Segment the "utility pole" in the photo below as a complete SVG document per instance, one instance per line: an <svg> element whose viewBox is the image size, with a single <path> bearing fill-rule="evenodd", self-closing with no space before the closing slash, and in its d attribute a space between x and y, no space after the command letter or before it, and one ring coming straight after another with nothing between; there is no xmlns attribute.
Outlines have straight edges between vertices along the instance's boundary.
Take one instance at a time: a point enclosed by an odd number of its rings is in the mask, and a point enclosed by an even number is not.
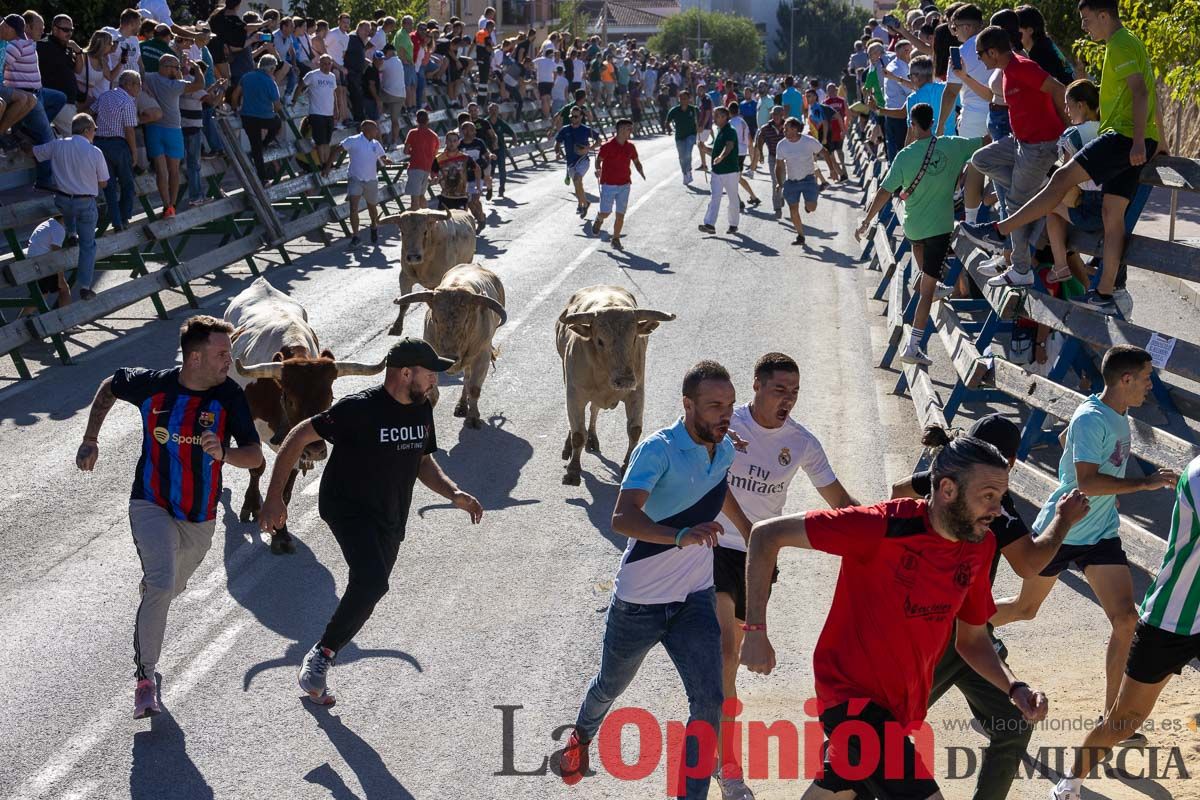
<svg viewBox="0 0 1200 800"><path fill-rule="evenodd" d="M796 10L796 0L790 0L790 12L789 16L790 20L790 33L788 46L789 52L789 74L794 75L795 32L794 31L794 17Z"/></svg>
<svg viewBox="0 0 1200 800"><path fill-rule="evenodd" d="M602 16L601 18L602 40L604 46L606 49L608 45L607 28L608 4L607 0L603 0L601 12Z"/></svg>

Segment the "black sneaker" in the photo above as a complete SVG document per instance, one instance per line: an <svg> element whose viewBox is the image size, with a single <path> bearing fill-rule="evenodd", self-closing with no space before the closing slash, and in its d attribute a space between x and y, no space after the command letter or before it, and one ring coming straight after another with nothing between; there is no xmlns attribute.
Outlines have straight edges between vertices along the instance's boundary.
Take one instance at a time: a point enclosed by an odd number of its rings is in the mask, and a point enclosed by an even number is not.
<svg viewBox="0 0 1200 800"><path fill-rule="evenodd" d="M803 235L799 235L793 240L792 244L798 246L805 246L805 238Z"/></svg>
<svg viewBox="0 0 1200 800"><path fill-rule="evenodd" d="M759 206L761 203L761 199L757 197L752 197L748 202L750 206L755 207Z"/></svg>
<svg viewBox="0 0 1200 800"><path fill-rule="evenodd" d="M775 209L774 212L774 218L778 220L782 218L782 209Z"/></svg>
<svg viewBox="0 0 1200 800"><path fill-rule="evenodd" d="M698 230L703 233L710 234L715 234L716 230L714 226L706 224L702 224L698 226Z"/></svg>
<svg viewBox="0 0 1200 800"><path fill-rule="evenodd" d="M378 231L376 226L370 226L370 237L372 244L378 244Z"/></svg>
<svg viewBox="0 0 1200 800"><path fill-rule="evenodd" d="M738 231L738 227L736 226L729 226L727 229L727 234L736 234Z"/></svg>
<svg viewBox="0 0 1200 800"><path fill-rule="evenodd" d="M65 236L63 241L62 248L66 248L73 247L77 245L79 241L78 236L74 234L70 234Z"/></svg>
<svg viewBox="0 0 1200 800"><path fill-rule="evenodd" d="M1006 245L1006 238L999 233L995 222L972 223L958 222L957 233L963 236L978 247L990 253L997 254L1002 253Z"/></svg>
<svg viewBox="0 0 1200 800"><path fill-rule="evenodd" d="M80 299L84 301L88 301L93 300L96 296L96 292L89 288L81 288L79 292Z"/></svg>
<svg viewBox="0 0 1200 800"><path fill-rule="evenodd" d="M349 247L356 247L360 245L361 241L358 235L352 235L349 241Z"/></svg>
<svg viewBox="0 0 1200 800"><path fill-rule="evenodd" d="M619 251L623 251L624 249L623 245L619 236L614 237L609 241L612 248Z"/></svg>

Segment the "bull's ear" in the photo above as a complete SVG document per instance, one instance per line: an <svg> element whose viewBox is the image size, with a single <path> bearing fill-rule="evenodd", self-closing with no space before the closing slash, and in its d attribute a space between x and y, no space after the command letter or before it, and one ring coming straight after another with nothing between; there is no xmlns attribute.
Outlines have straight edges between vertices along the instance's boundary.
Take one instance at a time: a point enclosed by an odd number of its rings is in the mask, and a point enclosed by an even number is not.
<svg viewBox="0 0 1200 800"><path fill-rule="evenodd" d="M336 360L334 355L331 350L327 349L322 350L320 354L322 358L327 358L332 360Z"/></svg>
<svg viewBox="0 0 1200 800"><path fill-rule="evenodd" d="M273 362L280 362L284 361L286 357L282 351L277 351L274 355L272 359Z"/></svg>
<svg viewBox="0 0 1200 800"><path fill-rule="evenodd" d="M591 340L592 325L589 323L573 323L566 326L573 332L581 338L585 340Z"/></svg>
<svg viewBox="0 0 1200 800"><path fill-rule="evenodd" d="M644 320L637 323L637 333L641 336L648 336L659 327L660 322L653 320Z"/></svg>

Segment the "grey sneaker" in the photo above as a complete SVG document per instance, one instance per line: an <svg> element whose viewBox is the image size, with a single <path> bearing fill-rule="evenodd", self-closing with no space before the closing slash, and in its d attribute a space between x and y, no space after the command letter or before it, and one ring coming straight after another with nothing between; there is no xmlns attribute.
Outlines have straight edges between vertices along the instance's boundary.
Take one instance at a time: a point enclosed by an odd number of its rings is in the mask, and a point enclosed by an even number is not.
<svg viewBox="0 0 1200 800"><path fill-rule="evenodd" d="M914 343L912 343L900 353L899 358L904 363L927 367L931 365L933 361Z"/></svg>
<svg viewBox="0 0 1200 800"><path fill-rule="evenodd" d="M334 701L333 694L327 688L327 672L334 662L336 655L333 651L322 647L318 643L306 654L298 676L298 684L311 701L319 705L333 705Z"/></svg>

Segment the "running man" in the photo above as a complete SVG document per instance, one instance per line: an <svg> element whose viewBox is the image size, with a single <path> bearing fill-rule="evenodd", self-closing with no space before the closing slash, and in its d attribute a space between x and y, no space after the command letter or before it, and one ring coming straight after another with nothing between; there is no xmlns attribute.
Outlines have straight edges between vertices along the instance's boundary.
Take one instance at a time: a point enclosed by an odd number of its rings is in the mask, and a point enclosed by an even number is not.
<svg viewBox="0 0 1200 800"><path fill-rule="evenodd" d="M569 111L569 123L561 128L555 137L555 156L562 157L566 149L566 183L573 183L578 203L577 214L586 219L589 204L582 180L590 168L589 154L593 141L600 141L600 134L583 124L583 108L576 106Z"/></svg>
<svg viewBox="0 0 1200 800"><path fill-rule="evenodd" d="M1024 579L1019 597L1000 600L992 623L997 627L1014 621L1034 619L1062 572L1074 563L1082 572L1113 627L1106 651L1106 688L1103 710L1111 709L1116 700L1138 619L1134 605L1132 577L1119 535L1118 495L1173 487L1180 477L1176 471L1164 468L1146 477L1125 478L1131 443L1128 409L1141 406L1151 389L1152 366L1150 353L1133 345L1114 345L1104 356L1101 368L1105 387L1099 395L1090 395L1075 411L1068 426L1058 470L1059 485L1045 502L1032 528L1040 534L1049 525L1060 497L1077 488L1090 498L1090 512L1072 527L1055 557L1037 574ZM1144 744L1144 734L1129 730L1128 745Z"/></svg>
<svg viewBox="0 0 1200 800"><path fill-rule="evenodd" d="M687 89L680 89L678 96L678 104L669 110L666 115L666 128L673 131L679 160L683 184L688 186L693 182L692 171L692 151L696 144L699 125L698 109L691 105L691 94ZM704 157L702 152L701 157L701 169L705 169Z"/></svg>
<svg viewBox="0 0 1200 800"><path fill-rule="evenodd" d="M1021 713L1001 690L975 672L954 648L948 646L934 669L930 700L931 706L953 687L959 690L989 741L983 750L973 798L977 800L1005 800L1033 732ZM1039 536L1032 536L1008 491L1001 497L1001 512L990 525L997 543L989 572L989 581L993 586L1002 554L1019 577L1034 575L1047 564L1057 551L1070 528L1088 512L1088 499L1076 489L1059 499L1054 521ZM1015 463L1021 436L1020 427L997 413L980 418L967 433L995 446L1007 460L1010 472ZM893 485L892 497L927 498L933 488L930 470L923 470ZM927 447L944 447L950 440L944 429L931 427L921 442ZM992 635L993 646L1002 659L1007 659L1007 651L1002 642Z"/></svg>
<svg viewBox="0 0 1200 800"><path fill-rule="evenodd" d="M837 479L817 438L790 415L798 399L800 376L798 364L786 354L771 352L760 357L754 366L753 401L736 408L730 421L731 438L736 438L736 451L728 479L731 493L751 523L782 515L789 485L802 467L815 489L832 508L858 505ZM726 701L737 698L736 681L746 608L746 539L731 520L723 514L716 519L723 529L712 557L717 615L721 632L723 693ZM753 794L743 781L738 743L722 741L717 779L725 800L753 800Z"/></svg>
<svg viewBox="0 0 1200 800"><path fill-rule="evenodd" d="M596 166L600 187L600 212L587 231L591 235L599 235L604 221L615 209L615 217L611 245L616 250L623 250L621 235L631 187L631 164L645 181L645 176L635 145L630 141L633 131L633 121L621 118L617 123L615 136L599 148Z"/></svg>
<svg viewBox="0 0 1200 800"><path fill-rule="evenodd" d="M741 659L752 671L767 674L775 667L775 654L766 631L766 613L771 576L782 547L815 549L843 557L832 606L812 656L820 720L830 741L822 774L803 795L806 800L851 796L856 791L876 798L941 798L939 787L910 737L904 736L902 758L882 742L894 739L894 724L911 733L925 723L934 668L954 632L956 652L979 675L1008 696L1028 721L1044 719L1048 708L1046 697L1017 680L993 648L985 625L994 611L988 572L996 546L989 528L1002 511L1002 498L1008 487L1008 462L993 445L966 435L950 442L933 457L931 494L928 500L899 499L864 507L794 514L755 524L751 538L747 569L747 624ZM880 761L868 777L850 780L837 770L861 764L874 746ZM834 736L836 728L848 722L875 730L875 744L864 747L860 735Z"/></svg>
<svg viewBox="0 0 1200 800"><path fill-rule="evenodd" d="M726 107L729 113L730 124L734 129L738 138L738 164L739 184L740 188L746 190L750 196L749 205L755 207L761 203L744 173L753 135L747 121L742 118L740 105L736 102L730 102ZM744 213L746 203L739 200L739 210Z"/></svg>
<svg viewBox="0 0 1200 800"><path fill-rule="evenodd" d="M223 464L250 470L264 463L261 446L243 390L227 374L232 363L231 324L204 314L187 319L180 328L181 367L155 371L133 367L121 368L99 385L75 462L80 470L92 472L99 456L98 437L102 424L118 398L138 406L143 423L142 450L136 467L129 508L130 524L142 571L141 596L134 624L135 720L160 713L156 668L162 647L170 604L184 589L211 545L222 484Z"/></svg>
<svg viewBox="0 0 1200 800"><path fill-rule="evenodd" d="M766 145L768 170L772 186L772 201L775 219L781 219L783 202L782 189L776 169L777 159L777 145L786 137L785 110L782 105L775 105L770 108L768 121L760 126L756 135L752 149L751 172L755 172L761 156L762 147ZM765 95L762 103L768 103L769 95Z"/></svg>
<svg viewBox="0 0 1200 800"><path fill-rule="evenodd" d="M410 208L414 210L428 207L426 193L428 189L433 162L439 147L438 134L429 128L429 111L420 108L414 115L418 126L407 131L404 143L404 150L409 159L405 192L410 200Z"/></svg>
<svg viewBox="0 0 1200 800"><path fill-rule="evenodd" d="M1200 456L1191 461L1177 485L1175 504L1163 562L1145 596L1115 705L1109 709L1106 721L1089 732L1080 748L1076 749L1074 764L1050 795L1051 800L1081 800L1082 776L1087 776L1098 761L1107 759L1112 747L1138 729L1150 715L1159 696L1173 674L1181 674L1183 667L1200 655L1200 565L1200 511L1196 502L1200 494Z"/></svg>
<svg viewBox="0 0 1200 800"><path fill-rule="evenodd" d="M378 171L380 163L391 164L379 140L379 130L376 122L368 119L360 123L360 132L343 140L339 145L349 156L347 194L351 232L349 247L357 247L361 242L359 235L359 199L366 204L371 224L369 230L372 244L378 244L379 204Z"/></svg>
<svg viewBox="0 0 1200 800"><path fill-rule="evenodd" d="M431 177L437 179L440 191L437 197L438 209L443 210L457 209L468 210L467 175L471 158L459 149L460 136L457 130L450 130L445 135L444 150L436 155L431 165Z"/></svg>
<svg viewBox="0 0 1200 800"><path fill-rule="evenodd" d="M306 447L322 439L334 445L320 480L319 511L341 548L349 569L348 584L321 638L305 656L298 677L300 687L313 703L328 706L336 701L327 684L328 672L339 653L363 627L386 592L406 526L414 485L417 480L467 513L473 525L480 521L484 512L476 498L460 490L432 458L437 448L430 394L437 383L437 376L453 365L453 359L441 358L425 340L406 337L392 346L386 358L385 383L340 399L327 410L297 425L287 436L277 456L260 516L260 528L270 532L285 525L289 513L282 496L289 474Z"/></svg>
<svg viewBox="0 0 1200 800"><path fill-rule="evenodd" d="M831 155L816 138L802 132L804 127L799 119L792 117L785 122L785 138L776 145L776 182L781 186L783 199L787 204L796 236L792 245L802 246L806 243L799 207L801 197L805 202L805 211L810 214L814 213L817 207L820 190L814 174L814 157L821 156L830 168L832 178L839 175L837 166Z"/></svg>
<svg viewBox="0 0 1200 800"><path fill-rule="evenodd" d="M687 371L682 386L684 415L673 425L651 434L633 450L612 517L612 529L630 538L615 579L614 595L608 612L600 668L589 685L574 728L559 760L558 772L567 785L577 784L589 770L588 748L610 708L631 682L649 651L661 642L677 669L689 696L689 722L707 723L714 736L720 721L722 698L720 630L716 615L713 582L713 549L723 529L716 516L724 511L745 537L751 528L728 485L726 474L734 459L734 443L727 437L735 400L735 390L727 371L714 361L702 361ZM688 778L682 796L690 800L707 799L714 752L702 752L697 736L687 736L684 764L703 768L704 777Z"/></svg>
<svg viewBox="0 0 1200 800"><path fill-rule="evenodd" d="M707 152L711 152L712 167L711 184L711 196L703 222L698 228L702 233L716 234L715 224L717 220L723 195L727 196L729 226L726 233L735 235L738 231L739 207L738 189L740 174L737 133L729 122L730 116L727 108L721 106L714 110L714 119L717 130L711 148L701 142L700 149L702 156Z"/></svg>

